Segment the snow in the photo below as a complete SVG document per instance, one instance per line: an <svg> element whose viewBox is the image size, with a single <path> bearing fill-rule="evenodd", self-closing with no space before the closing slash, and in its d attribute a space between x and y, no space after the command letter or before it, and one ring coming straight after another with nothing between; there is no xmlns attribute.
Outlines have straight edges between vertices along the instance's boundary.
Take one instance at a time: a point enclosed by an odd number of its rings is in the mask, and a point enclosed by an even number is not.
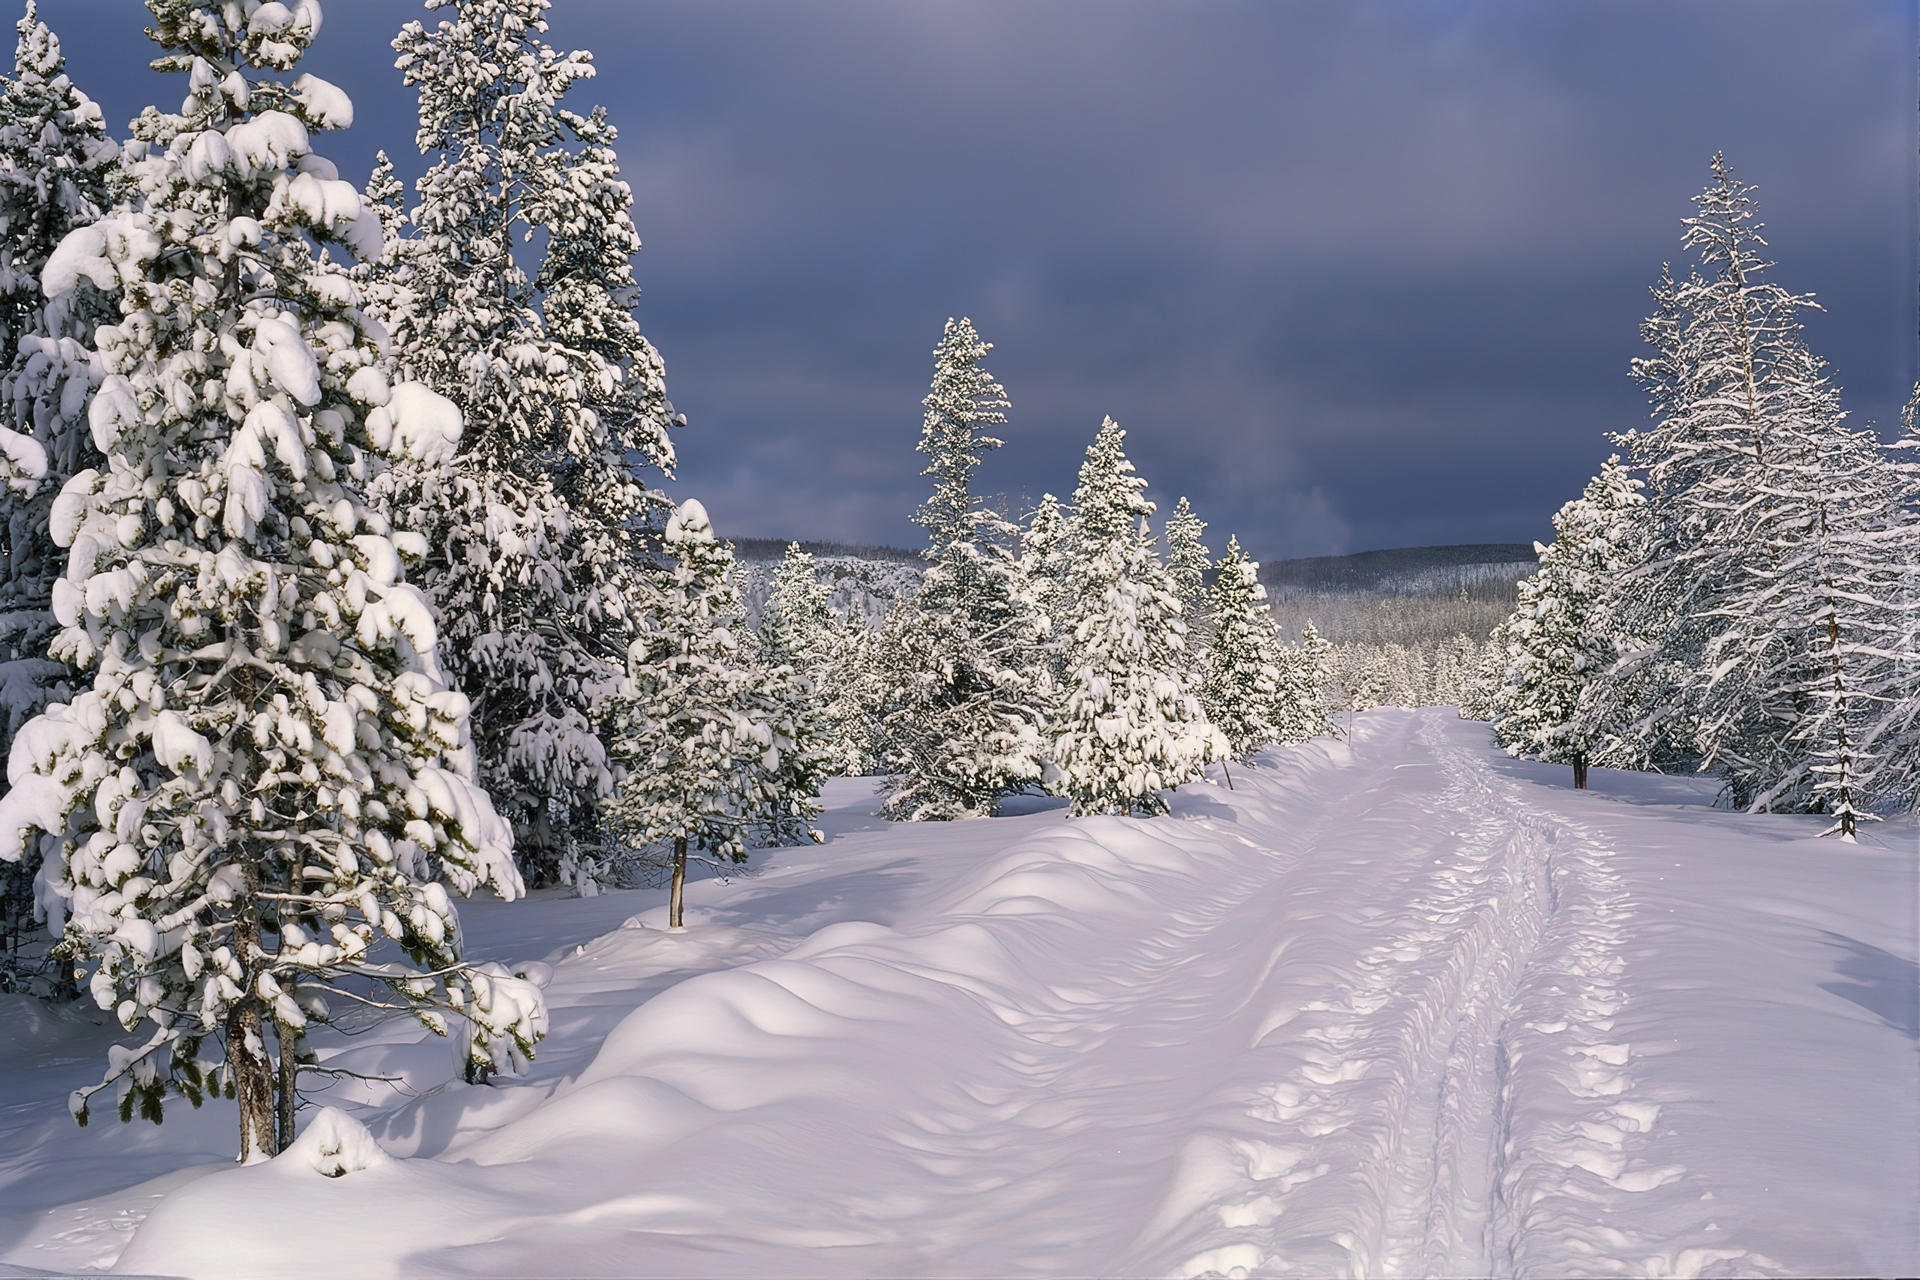
<svg viewBox="0 0 1920 1280"><path fill-rule="evenodd" d="M30 436L0 426L0 474L8 485L29 496L33 494L47 474L49 462L44 447Z"/></svg>
<svg viewBox="0 0 1920 1280"><path fill-rule="evenodd" d="M1358 715L1350 745L1326 740L1264 753L1233 779L1188 785L1165 818L1066 820L1057 803L991 822L897 825L877 821L868 780L830 784L826 846L757 852L750 874L689 885L687 929L668 933L661 890L460 904L469 955L544 991L551 1029L526 1079L468 1087L442 1043L405 1018L312 1038L323 1063L403 1081L326 1085L294 1148L270 1163L233 1166L231 1102L171 1111L165 1127L67 1120L65 1093L95 1078L105 1030L76 1012L0 995L0 1263L64 1273L101 1268L166 1275L1492 1274L1496 1275L1911 1274L1920 1263L1914 822L1887 822L1849 846L1817 839L1821 818L1733 814L1708 807L1709 783L1595 769L1590 792L1572 792L1567 768L1505 759L1484 727L1432 710ZM298 1185L299 1230L276 1210Z"/></svg>
<svg viewBox="0 0 1920 1280"><path fill-rule="evenodd" d="M367 416L368 436L377 449L429 465L442 465L454 458L464 425L458 406L420 382L402 382L391 387L386 402L373 408Z"/></svg>
<svg viewBox="0 0 1920 1280"><path fill-rule="evenodd" d="M162 245L150 228L145 213L117 213L103 218L98 222L69 232L48 258L41 275L43 293L50 299L73 290L83 276L100 289L118 287L124 276L137 279L143 266L157 256Z"/></svg>
<svg viewBox="0 0 1920 1280"><path fill-rule="evenodd" d="M317 124L326 129L346 129L352 126L354 115L351 99L345 91L325 80L308 73L296 78L292 85L293 93Z"/></svg>
<svg viewBox="0 0 1920 1280"><path fill-rule="evenodd" d="M226 130L225 137L242 180L249 178L256 172L289 168L296 160L312 151L307 130L296 118L284 112L266 111L233 125Z"/></svg>
<svg viewBox="0 0 1920 1280"><path fill-rule="evenodd" d="M202 776L210 774L212 762L212 747L206 738L193 730L177 712L161 710L156 717L152 731L152 741L155 758L162 766L176 773L184 773L190 768Z"/></svg>

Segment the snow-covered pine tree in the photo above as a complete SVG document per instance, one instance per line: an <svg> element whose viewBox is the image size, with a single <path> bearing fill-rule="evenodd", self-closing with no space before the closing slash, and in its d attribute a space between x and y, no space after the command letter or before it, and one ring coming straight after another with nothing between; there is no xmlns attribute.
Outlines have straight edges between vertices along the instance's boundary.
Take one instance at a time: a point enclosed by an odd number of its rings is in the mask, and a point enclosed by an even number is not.
<svg viewBox="0 0 1920 1280"><path fill-rule="evenodd" d="M991 816L1004 796L1040 780L1044 708L1051 702L1050 674L1042 646L1048 621L1025 595L1023 575L1011 549L1019 530L981 505L969 486L984 453L1002 444L982 430L1005 421L1006 396L980 362L992 347L981 341L970 320L949 320L935 354L935 375L927 398L919 451L927 455L935 490L914 518L928 532L927 569L919 593L892 609L881 637L878 754L887 775L883 812L899 820L939 820Z"/></svg>
<svg viewBox="0 0 1920 1280"><path fill-rule="evenodd" d="M1471 644L1471 651L1467 658L1471 669L1463 676L1458 705L1459 716L1464 719L1491 722L1498 714L1497 701L1500 690L1505 686L1507 662L1506 621L1493 628L1485 641Z"/></svg>
<svg viewBox="0 0 1920 1280"><path fill-rule="evenodd" d="M549 0L429 0L428 9L452 13L432 29L410 22L394 42L406 82L419 91L419 150L433 159L404 222L412 231L386 254L371 295L393 331L396 369L459 404L468 425L458 455L442 464L397 468L377 490L382 509L422 530L430 540L428 583L441 618L447 666L474 704L474 739L483 781L517 829L522 867L536 881L568 879L579 848L596 840L598 808L613 786L601 709L622 680L636 603L645 593L632 540L638 523L663 501L639 483L634 458L672 474L669 428L680 421L665 398L662 363L633 320L632 256L639 248L606 119L567 110L559 100L594 70L589 53L559 53L543 42ZM531 279L514 260L514 243L545 236L541 263ZM397 229L386 173L384 221Z"/></svg>
<svg viewBox="0 0 1920 1280"><path fill-rule="evenodd" d="M745 861L749 840L758 834L782 843L821 838L811 823L819 811L817 794L828 768L809 717L793 713L799 699L791 667L765 668L744 647L746 619L732 575L732 545L716 539L702 504L689 498L668 520L663 540L675 568L649 600L629 655L629 678L616 705L615 758L627 767L626 781L605 809L612 830L636 847L665 844L671 851L670 926L683 926L685 873L690 855L731 863Z"/></svg>
<svg viewBox="0 0 1920 1280"><path fill-rule="evenodd" d="M28 723L16 738L0 813L0 859L18 860L37 833L46 864L43 902L96 1001L128 1030L151 1025L145 1044L111 1052L106 1080L73 1095L77 1117L100 1090L118 1085L120 1115L158 1118L165 1094L222 1091L239 1100L241 1160L270 1156L292 1139L305 1026L326 1014L326 994L411 1010L438 1032L458 1013L470 1068L487 1071L530 1053L545 1024L538 988L501 970L462 963L457 915L444 886L519 894L509 831L473 780L462 744L468 702L441 677L431 610L400 568L425 545L362 503L362 486L395 454L427 459L452 451L461 429L457 411L421 386L390 386L381 368L385 338L346 279L317 260L313 241L377 253L378 235L355 190L312 150L309 133L348 125L352 104L336 86L292 71L321 23L314 0L261 6L149 0L160 70L188 74L190 91L178 114L146 109L127 151L136 202L66 236L42 272L48 299L70 295L82 278L116 296L120 318L94 334L104 379L87 412L105 467L72 476L51 509L51 534L71 552L52 604L63 629L51 652L92 676L92 688Z"/></svg>
<svg viewBox="0 0 1920 1280"><path fill-rule="evenodd" d="M56 630L50 591L66 560L48 533L48 511L67 478L100 462L87 429L84 408L95 378L87 353L95 325L117 314L90 282L49 304L40 291L40 272L67 232L95 221L111 202L120 148L106 136L99 108L68 79L59 40L39 18L37 4L30 0L19 24L13 73L0 88L0 349L12 358L0 374L0 627L0 754L5 754L20 726L54 700L71 697L70 668L47 655ZM21 950L29 935L45 936L35 918L32 886L40 861L35 850L17 863L0 867L0 990L70 990L64 971L39 944Z"/></svg>
<svg viewBox="0 0 1920 1280"><path fill-rule="evenodd" d="M1332 725L1328 715L1326 686L1328 678L1329 647L1311 619L1304 623L1300 642L1281 646L1277 663L1279 675L1270 718L1278 741L1283 744L1302 743L1331 732Z"/></svg>
<svg viewBox="0 0 1920 1280"><path fill-rule="evenodd" d="M1328 666L1329 712L1346 714L1345 737L1350 744L1354 716L1380 705L1388 690L1387 674L1379 651L1372 645L1350 641L1331 647Z"/></svg>
<svg viewBox="0 0 1920 1280"><path fill-rule="evenodd" d="M1739 760L1752 777L1751 808L1812 810L1836 816L1831 832L1850 839L1874 802L1885 759L1878 724L1899 694L1901 615L1896 542L1904 532L1894 477L1873 434L1845 429L1838 395L1820 361L1802 348L1782 355L1777 372L1789 388L1785 409L1769 434L1768 488L1752 496L1762 512L1754 527L1758 545L1713 619L1717 628L1705 650L1716 671L1748 667L1748 681L1763 700L1758 712L1776 729L1765 758ZM1702 704L1712 713L1721 709L1711 680Z"/></svg>
<svg viewBox="0 0 1920 1280"><path fill-rule="evenodd" d="M1070 799L1072 814L1157 814L1168 810L1164 792L1199 777L1206 762L1223 758L1231 748L1186 685L1188 666L1181 606L1146 521L1155 509L1142 493L1146 486L1124 452L1124 432L1108 417L1087 452L1074 496L1072 587L1076 598L1065 619L1067 683L1061 716L1053 737L1049 789Z"/></svg>
<svg viewBox="0 0 1920 1280"><path fill-rule="evenodd" d="M1201 702L1208 720L1225 736L1231 759L1244 760L1254 752L1281 739L1281 729L1273 717L1279 705L1282 682L1277 650L1278 636L1265 601L1265 589L1258 581L1258 564L1244 555L1235 537L1230 537L1224 558L1217 567L1207 614L1213 620L1212 637L1202 662Z"/></svg>
<svg viewBox="0 0 1920 1280"><path fill-rule="evenodd" d="M1167 549L1166 563L1169 577L1182 604L1183 620L1186 624L1188 653L1195 666L1195 676L1199 675L1211 634L1211 603L1207 587L1211 552L1202 542L1207 525L1194 514L1187 498L1182 495L1168 520L1164 532Z"/></svg>
<svg viewBox="0 0 1920 1280"><path fill-rule="evenodd" d="M1803 344L1799 313L1814 304L1765 280L1764 244L1752 187L1735 179L1722 156L1713 157L1713 179L1696 200L1697 214L1684 220L1683 247L1698 254L1698 265L1679 281L1664 269L1654 291L1657 308L1642 329L1652 353L1634 363L1653 404L1653 424L1617 438L1647 477L1648 546L1642 566L1624 575L1616 611L1623 633L1644 638L1594 690L1595 717L1615 726L1608 755L1667 764L1690 758L1723 773L1731 799L1742 808L1753 803L1776 766L1784 728L1766 711L1767 691L1752 683L1758 673L1744 667L1717 669L1708 652L1737 583L1767 549L1757 529L1767 518L1768 505L1752 500L1773 485L1773 435L1797 393L1790 371Z"/></svg>
<svg viewBox="0 0 1920 1280"><path fill-rule="evenodd" d="M860 703L859 636L832 611L828 589L818 576L813 558L796 543L790 543L775 574L761 626L766 659L773 665L788 664L805 683L818 720L823 749L835 774L854 777L866 772L871 756L871 732Z"/></svg>
<svg viewBox="0 0 1920 1280"><path fill-rule="evenodd" d="M1884 759L1879 778L1879 792L1888 808L1909 811L1920 805L1920 383L1916 385L1903 413L1903 433L1887 453L1892 493L1891 514L1895 524L1888 568L1898 585L1893 595L1897 608L1897 629L1892 647L1896 655L1894 687L1873 730L1871 747Z"/></svg>
<svg viewBox="0 0 1920 1280"><path fill-rule="evenodd" d="M1071 604L1071 526L1055 495L1044 493L1021 532L1020 572L1025 596L1039 614L1048 620L1041 648L1055 696L1064 686L1065 628L1060 624ZM1050 718L1057 708L1044 708Z"/></svg>
<svg viewBox="0 0 1920 1280"><path fill-rule="evenodd" d="M1511 754L1571 765L1576 789L1585 789L1593 747L1576 720L1582 695L1614 662L1619 641L1606 607L1621 573L1633 567L1640 545L1638 519L1644 507L1640 484L1616 456L1610 457L1579 498L1565 504L1553 519L1555 539L1551 546L1535 545L1541 563L1537 573L1517 583L1518 604L1505 625L1508 675L1497 699L1496 735Z"/></svg>

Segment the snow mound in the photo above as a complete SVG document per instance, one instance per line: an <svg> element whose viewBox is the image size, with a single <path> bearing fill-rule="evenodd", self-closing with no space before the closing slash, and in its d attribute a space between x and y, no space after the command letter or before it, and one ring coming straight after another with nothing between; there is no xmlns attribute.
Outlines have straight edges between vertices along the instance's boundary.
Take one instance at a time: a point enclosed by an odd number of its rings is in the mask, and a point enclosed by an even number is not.
<svg viewBox="0 0 1920 1280"><path fill-rule="evenodd" d="M308 1167L327 1178L337 1178L376 1167L390 1159L361 1122L335 1108L327 1107L318 1112L290 1147L276 1158L275 1164Z"/></svg>
<svg viewBox="0 0 1920 1280"><path fill-rule="evenodd" d="M1819 820L1726 814L1678 780L1594 771L1594 791L1572 792L1565 771L1505 760L1481 728L1441 714L1377 711L1356 718L1352 740L1270 752L1223 784L1183 788L1165 819L1064 821L1058 810L993 821L887 827L848 800L860 781L835 781L827 846L767 854L749 877L690 885L687 929L668 933L658 892L462 907L475 956L547 955L492 972L494 1012L512 1016L511 977L545 988L553 1030L526 1080L477 1088L450 1078L445 1045L400 1022L315 1043L327 1066L405 1078L408 1097L345 1083L284 1159L216 1173L160 1196L108 1195L79 1144L138 1141L146 1177L169 1173L151 1131L97 1125L56 1139L21 1106L0 1110L0 1137L55 1169L90 1215L148 1213L117 1268L178 1275L1490 1275L1910 1274L1920 1257L1913 949L1911 827L1896 846L1818 842ZM68 1269L63 1218L22 1205L0 1222L25 1224L1 1261ZM286 1204L289 1177L301 1177L299 1232L264 1206Z"/></svg>

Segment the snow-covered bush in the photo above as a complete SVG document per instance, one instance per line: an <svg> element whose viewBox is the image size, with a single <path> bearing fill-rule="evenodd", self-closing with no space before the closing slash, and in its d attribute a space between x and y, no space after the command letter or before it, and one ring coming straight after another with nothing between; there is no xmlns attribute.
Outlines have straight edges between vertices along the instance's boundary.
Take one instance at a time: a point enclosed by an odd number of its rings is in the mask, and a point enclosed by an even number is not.
<svg viewBox="0 0 1920 1280"><path fill-rule="evenodd" d="M159 1117L163 1096L220 1090L239 1099L241 1159L270 1155L292 1139L304 1028L327 1015L328 995L410 1009L438 1032L457 1014L466 1060L478 1072L523 1060L545 1028L539 991L510 975L468 969L448 888L520 893L509 831L474 780L464 744L469 701L440 672L431 606L401 571L425 541L367 506L363 492L395 454L428 463L455 447L459 413L424 389L388 387L385 336L346 277L317 261L314 243L378 253L378 227L309 139L351 117L344 93L309 74L286 80L321 24L314 0L260 6L151 0L160 70L186 73L190 90L178 113L145 110L128 147L131 202L65 237L42 271L51 307L86 281L116 297L119 317L94 335L103 381L87 412L94 444L106 461L68 479L50 512L50 536L69 553L51 600L61 628L51 653L91 676L93 687L26 724L15 739L0 811L0 860L17 861L37 842L46 859L42 901L95 1000L129 1030L151 1027L143 1045L113 1050L106 1080L73 1095L78 1117L101 1089L118 1085L120 1114Z"/></svg>

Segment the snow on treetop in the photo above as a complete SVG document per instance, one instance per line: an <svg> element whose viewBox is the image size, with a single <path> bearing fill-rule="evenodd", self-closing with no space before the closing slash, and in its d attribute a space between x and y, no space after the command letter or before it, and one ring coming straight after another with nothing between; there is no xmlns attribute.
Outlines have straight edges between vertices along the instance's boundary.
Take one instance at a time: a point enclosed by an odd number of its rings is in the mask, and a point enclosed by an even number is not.
<svg viewBox="0 0 1920 1280"><path fill-rule="evenodd" d="M669 521L664 538L670 543L686 541L697 542L712 541L714 536L709 518L702 503L695 499L688 499L681 503Z"/></svg>

